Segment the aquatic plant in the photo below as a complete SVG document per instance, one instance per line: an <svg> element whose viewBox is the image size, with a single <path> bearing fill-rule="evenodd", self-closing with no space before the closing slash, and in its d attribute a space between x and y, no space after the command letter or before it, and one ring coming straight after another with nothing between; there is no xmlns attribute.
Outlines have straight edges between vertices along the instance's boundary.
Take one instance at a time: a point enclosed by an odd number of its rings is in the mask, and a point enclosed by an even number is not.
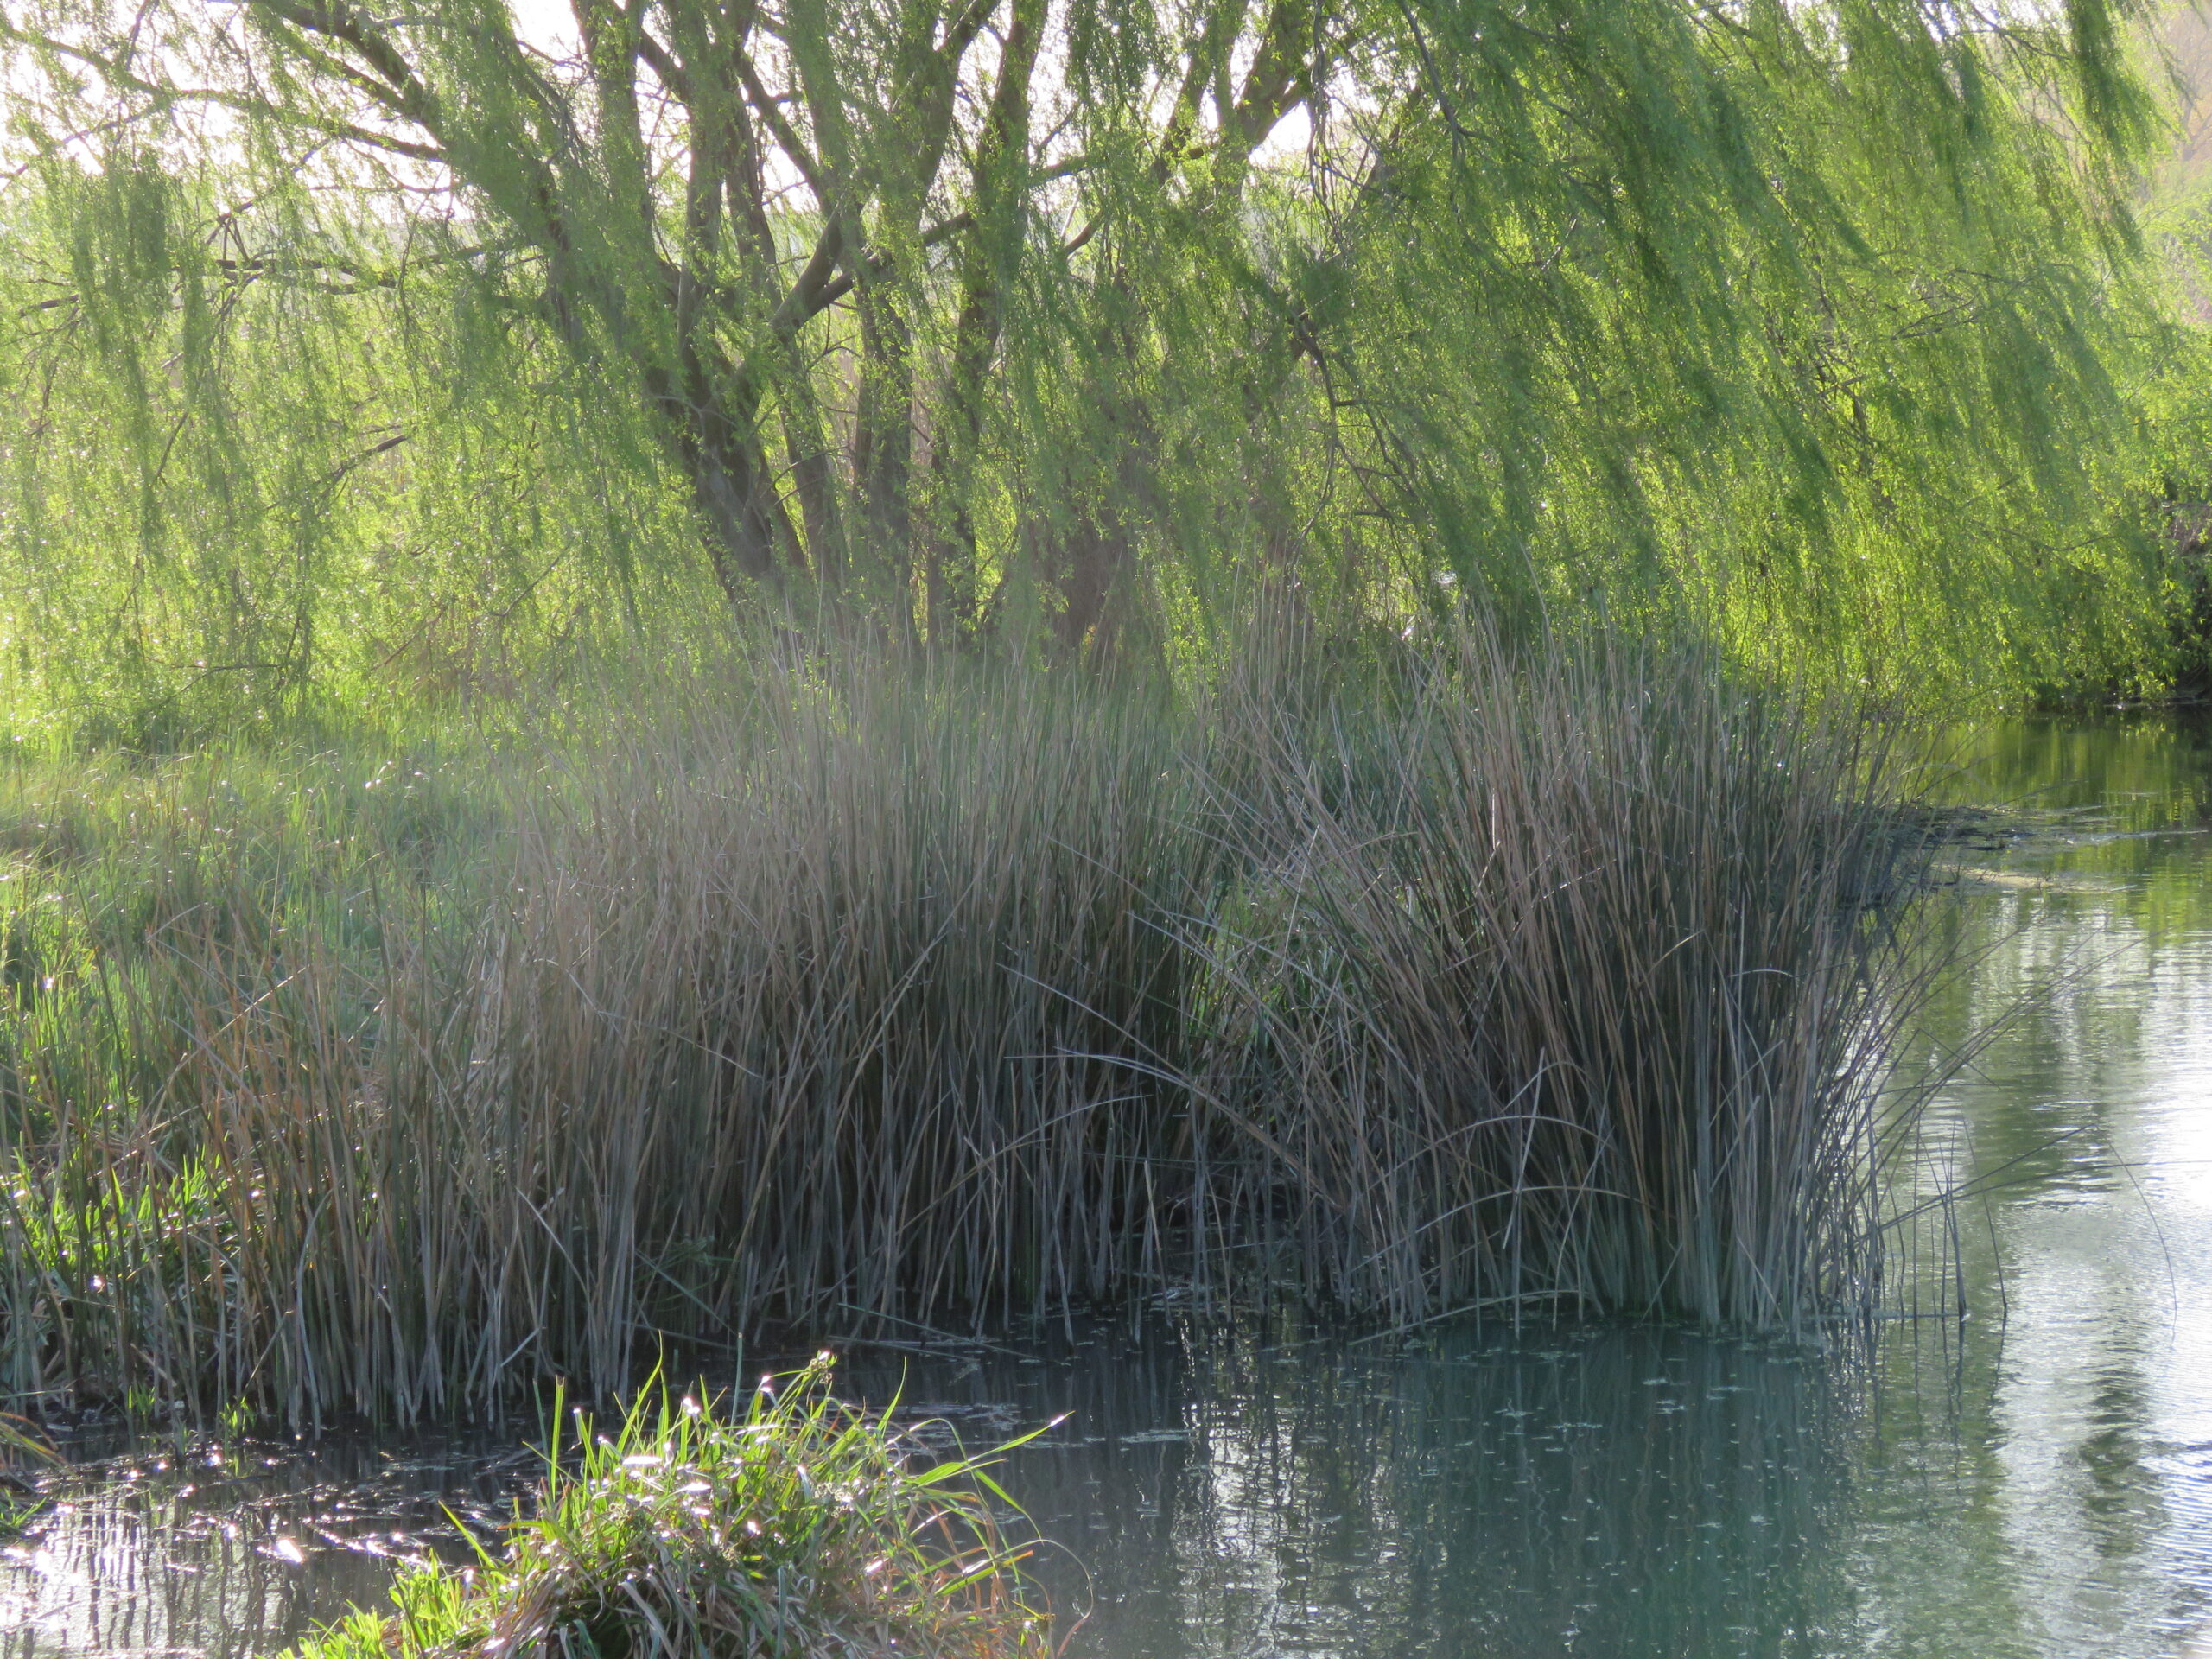
<svg viewBox="0 0 2212 1659"><path fill-rule="evenodd" d="M969 1319L1179 1287L1217 1297L1286 1295L1398 1323L1464 1308L1583 1307L1785 1329L1880 1295L1874 1104L1920 972L1866 902L1908 891L1911 848L1885 806L1891 773L1866 728L1731 683L1707 658L1515 651L1474 633L1402 649L1387 677L1332 667L1303 645L1244 653L1238 674L1186 694L956 663L881 664L836 652L625 688L581 728L402 764L232 751L105 773L18 772L0 826L20 861L0 891L10 1001L0 1021L0 1384L16 1395L256 1402L303 1424L346 1410L404 1419L486 1406L556 1376L602 1397L626 1386L650 1332L717 1342L772 1322Z"/></svg>
<svg viewBox="0 0 2212 1659"><path fill-rule="evenodd" d="M1556 1305L1773 1329L1878 1298L1882 1268L1875 1222L1885 1156L1872 1138L1891 1047L1935 969L1861 906L1905 897L1919 849L1893 810L1894 759L1867 728L1716 686L1710 663L1680 655L1506 657L1471 641L1446 671L1418 675L1403 700L1302 722L1273 700L1227 723L1220 741L1241 750L1218 808L1239 855L1226 893L1190 938L1199 1009L1191 1058L1221 1135L1199 1182L1203 1208L1280 1238L1299 1281L1409 1322L1468 1306Z"/></svg>
<svg viewBox="0 0 2212 1659"><path fill-rule="evenodd" d="M59 1454L35 1425L13 1414L0 1414L0 1535L16 1532L49 1501L36 1485L16 1472L16 1465L25 1461L41 1468L50 1468L60 1463Z"/></svg>
<svg viewBox="0 0 2212 1659"><path fill-rule="evenodd" d="M1009 1503L986 1471L995 1456L934 1458L887 1415L867 1415L830 1396L831 1360L824 1354L799 1373L764 1382L733 1414L705 1397L671 1403L664 1389L644 1390L610 1436L578 1414L572 1458L563 1455L558 1407L538 1500L528 1514L518 1510L503 1552L467 1572L427 1564L404 1576L391 1592L396 1612L358 1611L301 1647L297 1659L849 1659L908 1653L944 1659L1044 1659L1052 1652L1046 1616L1024 1600L1020 1550L1003 1537L993 1506Z"/></svg>

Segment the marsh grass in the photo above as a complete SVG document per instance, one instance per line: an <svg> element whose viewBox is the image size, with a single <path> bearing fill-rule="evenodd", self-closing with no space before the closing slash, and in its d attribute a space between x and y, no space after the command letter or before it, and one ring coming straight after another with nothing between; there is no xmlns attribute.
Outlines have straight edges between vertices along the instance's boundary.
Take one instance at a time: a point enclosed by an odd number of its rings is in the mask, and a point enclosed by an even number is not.
<svg viewBox="0 0 2212 1659"><path fill-rule="evenodd" d="M1905 948L1880 907L1905 892L1920 846L1885 798L1895 760L1878 733L1717 689L1696 659L1513 661L1476 645L1448 673L1421 675L1405 696L1299 726L1274 703L1232 722L1239 787L1215 802L1241 853L1228 893L1192 940L1206 1006L1195 1067L1215 1098L1249 1103L1244 1155L1222 1161L1223 1214L1265 1217L1297 1260L1299 1281L1410 1322L1446 1308L1551 1303L1770 1328L1878 1294L1879 1096L1895 1035L1924 995L1936 963Z"/></svg>
<svg viewBox="0 0 2212 1659"><path fill-rule="evenodd" d="M1330 677L1299 652L1254 652L1217 686L1178 695L969 666L802 658L609 697L584 728L396 760L232 752L15 774L0 804L0 1387L21 1400L243 1402L306 1426L349 1410L390 1420L490 1408L553 1376L607 1398L658 1342L864 1318L969 1321L1159 1289L1295 1297L1399 1325L1471 1306L1658 1313L1776 1329L1866 1309L1881 1293L1879 1098L1893 1032L1924 994L1927 971L1885 919L1917 854L1870 728L1732 686L1700 658L1510 652L1478 635L1405 655L1382 674Z"/></svg>
<svg viewBox="0 0 2212 1659"><path fill-rule="evenodd" d="M34 1424L12 1414L0 1414L0 1537L16 1533L49 1501L46 1494L25 1474L48 1471L61 1464L60 1455Z"/></svg>
<svg viewBox="0 0 2212 1659"><path fill-rule="evenodd" d="M735 1414L648 1388L608 1435L578 1413L572 1455L563 1457L559 1409L535 1507L517 1513L505 1550L467 1573L435 1565L416 1568L393 1588L394 1612L358 1611L302 1647L298 1659L823 1659L904 1654L978 1659L1043 1659L1052 1652L1046 1618L1024 1600L1020 1550L1002 1537L993 1506L1007 1504L986 1470L995 1456L934 1458L884 1414L869 1416L832 1399L826 1355L798 1374L764 1382Z"/></svg>

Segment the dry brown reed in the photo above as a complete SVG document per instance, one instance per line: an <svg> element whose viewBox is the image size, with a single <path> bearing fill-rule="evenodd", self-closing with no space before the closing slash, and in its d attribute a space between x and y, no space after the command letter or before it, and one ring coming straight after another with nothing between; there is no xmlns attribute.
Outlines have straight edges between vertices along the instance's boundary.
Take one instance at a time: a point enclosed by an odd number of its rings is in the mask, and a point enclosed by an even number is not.
<svg viewBox="0 0 2212 1659"><path fill-rule="evenodd" d="M1878 1288L1876 1113L1890 1038L1923 981L1862 900L1902 889L1884 764L1859 726L1727 686L1697 658L1512 653L1476 638L1350 687L1283 663L1177 696L962 666L804 663L629 699L588 733L364 776L341 757L203 756L156 768L17 779L1 813L9 1002L0 1028L0 1388L17 1397L253 1403L307 1425L348 1410L400 1420L492 1407L536 1378L612 1394L664 1338L721 1339L766 1322L971 1319L1181 1285L1227 1295L1287 1292L1404 1324L1467 1306L1573 1305L1773 1326L1866 1304Z"/></svg>

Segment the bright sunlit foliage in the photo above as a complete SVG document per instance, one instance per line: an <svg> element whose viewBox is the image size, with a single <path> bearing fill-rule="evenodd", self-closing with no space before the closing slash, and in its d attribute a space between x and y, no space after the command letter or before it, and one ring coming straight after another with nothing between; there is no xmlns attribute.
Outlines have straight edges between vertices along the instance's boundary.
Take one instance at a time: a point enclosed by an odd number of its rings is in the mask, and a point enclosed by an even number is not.
<svg viewBox="0 0 2212 1659"><path fill-rule="evenodd" d="M342 0L3 0L0 38L9 99L0 283L1 623L16 718L99 707L118 735L187 732L313 702L502 690L582 652L677 649L747 611L1014 657L1188 662L1271 593L1346 638L1415 628L1430 607L1469 594L1513 626L1700 632L1747 661L1882 685L2034 686L2158 672L2172 588L2145 415L2196 376L2130 203L2162 118L2126 5L1560 0L577 0L573 21L473 0L379 15Z"/></svg>

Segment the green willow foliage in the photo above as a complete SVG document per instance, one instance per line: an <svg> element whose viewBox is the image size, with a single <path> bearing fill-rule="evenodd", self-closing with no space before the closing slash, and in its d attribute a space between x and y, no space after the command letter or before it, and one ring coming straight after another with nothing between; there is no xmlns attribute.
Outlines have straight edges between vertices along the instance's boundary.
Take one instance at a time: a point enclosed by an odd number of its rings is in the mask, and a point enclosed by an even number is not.
<svg viewBox="0 0 2212 1659"><path fill-rule="evenodd" d="M2108 505L2136 485L2142 387L2176 352L2130 207L2133 169L2160 129L2124 0L1986 5L1856 0L575 0L573 19L470 0L380 15L343 0L0 0L9 119L0 353L7 642L19 705L276 709L311 687L483 688L593 644L672 649L727 627L727 608L1010 653L1174 659L1284 594L1344 632L1402 630L1463 594L1532 626L1611 621L1719 633L1745 657L1894 681L1929 672L2017 684L2139 661L2157 631L2165 543Z"/></svg>

